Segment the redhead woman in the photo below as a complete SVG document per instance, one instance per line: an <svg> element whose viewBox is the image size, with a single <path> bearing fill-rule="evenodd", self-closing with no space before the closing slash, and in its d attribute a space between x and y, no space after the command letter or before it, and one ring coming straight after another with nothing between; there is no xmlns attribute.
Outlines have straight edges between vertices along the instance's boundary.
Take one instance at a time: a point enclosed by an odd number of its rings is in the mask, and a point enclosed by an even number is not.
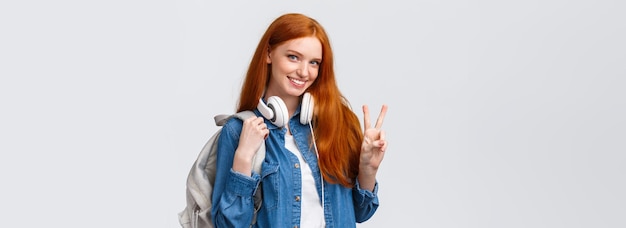
<svg viewBox="0 0 626 228"><path fill-rule="evenodd" d="M218 143L217 169L212 198L213 205L212 216L215 227L352 227L371 218L378 208L377 184L376 175L384 156L387 143L382 125L388 107L384 104L376 121L372 126L367 105L362 106L364 123L362 128L358 118L337 86L333 64L333 55L328 36L322 26L315 20L303 14L291 13L282 15L272 22L260 40L249 66L241 91L237 111L253 110L258 116L242 121L234 117L224 125ZM252 171L252 159L263 142L267 150L260 174ZM258 191L262 192L262 202L256 216L253 195Z"/></svg>

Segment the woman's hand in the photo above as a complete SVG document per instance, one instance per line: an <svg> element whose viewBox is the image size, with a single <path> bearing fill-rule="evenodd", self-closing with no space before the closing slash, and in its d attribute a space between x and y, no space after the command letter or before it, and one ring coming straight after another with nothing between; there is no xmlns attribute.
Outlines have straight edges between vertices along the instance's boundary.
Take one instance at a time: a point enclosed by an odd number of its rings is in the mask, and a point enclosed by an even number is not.
<svg viewBox="0 0 626 228"><path fill-rule="evenodd" d="M262 117L252 117L243 121L243 125L241 133L237 150L235 151L235 155L233 163L233 170L237 172L241 173L245 175L251 176L252 164L252 160L260 146L264 143L264 139L268 137L269 131Z"/></svg>
<svg viewBox="0 0 626 228"><path fill-rule="evenodd" d="M361 148L359 171L359 183L363 189L373 190L376 180L376 173L383 159L387 146L387 142L385 139L385 132L381 129L388 106L383 105L374 127L371 128L368 105L363 105L364 121L364 136Z"/></svg>

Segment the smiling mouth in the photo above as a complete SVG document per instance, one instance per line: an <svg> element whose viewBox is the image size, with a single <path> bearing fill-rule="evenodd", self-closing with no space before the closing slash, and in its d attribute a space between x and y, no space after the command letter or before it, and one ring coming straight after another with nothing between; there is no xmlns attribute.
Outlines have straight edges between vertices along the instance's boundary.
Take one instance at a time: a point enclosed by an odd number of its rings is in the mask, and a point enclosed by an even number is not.
<svg viewBox="0 0 626 228"><path fill-rule="evenodd" d="M300 86L304 85L306 81L301 80L293 78L288 76L289 80L293 83L299 86Z"/></svg>

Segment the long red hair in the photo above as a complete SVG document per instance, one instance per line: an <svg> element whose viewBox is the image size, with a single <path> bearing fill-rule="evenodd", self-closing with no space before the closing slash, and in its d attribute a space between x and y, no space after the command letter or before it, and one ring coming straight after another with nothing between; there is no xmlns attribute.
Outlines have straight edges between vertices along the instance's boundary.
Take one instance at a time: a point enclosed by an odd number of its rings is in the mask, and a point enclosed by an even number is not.
<svg viewBox="0 0 626 228"><path fill-rule="evenodd" d="M313 119L316 142L319 154L319 166L325 179L332 183L338 183L347 187L353 187L358 173L360 149L363 136L358 118L350 108L347 100L341 93L336 83L334 71L332 50L328 36L322 26L315 20L307 16L296 13L289 13L281 16L272 22L262 37L253 56L243 83L237 110L239 111L255 109L269 81L271 73L271 68L266 62L266 58L270 50L287 41L298 38L312 36L318 38L322 46L322 60L319 67L319 72L315 81L307 90L315 100L314 114Z"/></svg>

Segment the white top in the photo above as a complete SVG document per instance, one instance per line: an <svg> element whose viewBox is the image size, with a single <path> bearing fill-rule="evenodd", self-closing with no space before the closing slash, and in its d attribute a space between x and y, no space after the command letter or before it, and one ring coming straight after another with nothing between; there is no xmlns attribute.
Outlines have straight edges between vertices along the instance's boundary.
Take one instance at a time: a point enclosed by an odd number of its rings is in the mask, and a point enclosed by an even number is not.
<svg viewBox="0 0 626 228"><path fill-rule="evenodd" d="M304 161L301 153L296 146L295 141L292 135L285 134L285 147L290 151L298 158L300 166L302 179L301 208L301 217L300 226L303 228L319 228L325 226L324 214L320 199L317 190L310 166Z"/></svg>

